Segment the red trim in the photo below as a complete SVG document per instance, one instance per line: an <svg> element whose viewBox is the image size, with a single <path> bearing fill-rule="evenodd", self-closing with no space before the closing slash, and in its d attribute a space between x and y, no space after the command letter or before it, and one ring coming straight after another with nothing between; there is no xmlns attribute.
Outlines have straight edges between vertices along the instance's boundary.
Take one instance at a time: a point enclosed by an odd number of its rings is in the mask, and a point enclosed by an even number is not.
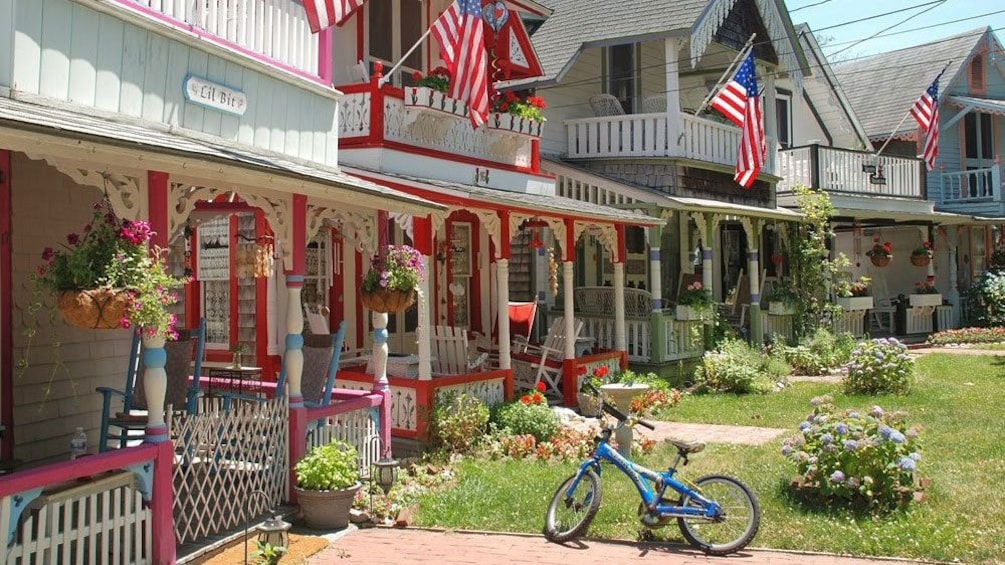
<svg viewBox="0 0 1005 565"><path fill-rule="evenodd" d="M546 16L547 14L538 11L520 2L513 0L507 0L507 3L512 4L520 9L529 13L541 16Z"/></svg>
<svg viewBox="0 0 1005 565"><path fill-rule="evenodd" d="M466 291L469 295L469 315L468 326L470 330L483 331L481 324L481 312L482 304L481 297L482 291L480 282L481 278L480 266L477 259L480 251L480 221L476 215L467 210L453 212L447 220L447 242L451 241L454 223L462 222L471 224L471 274L468 279L469 287ZM453 300L448 300L448 320L454 320ZM447 288L453 282L452 271L447 269Z"/></svg>
<svg viewBox="0 0 1005 565"><path fill-rule="evenodd" d="M413 222L413 232L414 236L413 241L417 250L422 254L426 256L433 256L433 247L432 236L433 236L431 219L428 217L415 216Z"/></svg>
<svg viewBox="0 0 1005 565"><path fill-rule="evenodd" d="M617 240L618 260L615 262L625 264L627 251L626 247L625 226L624 224L615 224Z"/></svg>
<svg viewBox="0 0 1005 565"><path fill-rule="evenodd" d="M307 196L300 194L293 194L292 211L292 239L293 273L299 275L304 275L306 271L306 249L307 241L306 237L307 215Z"/></svg>
<svg viewBox="0 0 1005 565"><path fill-rule="evenodd" d="M172 27L192 34L203 40L231 50L255 60L272 66L313 82L327 86L319 76L286 64L215 35L209 33L201 28L174 18L158 11L138 4L133 0L109 0L121 6L127 10L141 13L167 24Z"/></svg>
<svg viewBox="0 0 1005 565"><path fill-rule="evenodd" d="M229 299L229 331L230 329L229 349L231 350L238 344L239 324L239 293L237 273L237 256L236 249L238 241L237 237L239 226L238 215L229 216L230 225L229 240L229 270L230 274L229 279L230 294ZM232 354L228 350L226 360L232 360Z"/></svg>
<svg viewBox="0 0 1005 565"><path fill-rule="evenodd" d="M362 348L364 344L365 325L361 295L361 285L352 285L354 289L356 309L357 315L355 316L356 330L356 348ZM363 268L363 257L360 251L354 249L355 275L361 282L364 275Z"/></svg>
<svg viewBox="0 0 1005 565"><path fill-rule="evenodd" d="M373 121L377 116L372 104L371 109L371 132L369 136L358 136L339 139L340 149L364 149L383 148L399 150L411 154L429 156L458 163L462 163L527 174L544 179L552 180L557 177L553 174L534 170L532 166L527 167L507 164L489 160L446 152L390 140L381 140L383 132L383 115L380 116L380 129L374 128Z"/></svg>
<svg viewBox="0 0 1005 565"><path fill-rule="evenodd" d="M498 214L500 218L500 233L499 258L508 260L511 255L511 235L509 231L510 219L510 215L508 210L499 210Z"/></svg>
<svg viewBox="0 0 1005 565"><path fill-rule="evenodd" d="M12 272L12 201L11 180L12 176L11 155L10 150L0 150L0 421L6 428L1 444L0 460L9 460L13 458L14 435L13 406L13 373Z"/></svg>
<svg viewBox="0 0 1005 565"><path fill-rule="evenodd" d="M371 144L378 144L383 141L384 127L384 115L383 111L384 101L384 92L379 86L379 82L383 74L383 64L379 61L374 64L374 72L370 79L371 95L371 100L370 111L371 115L370 126L370 134L369 139Z"/></svg>
<svg viewBox="0 0 1005 565"><path fill-rule="evenodd" d="M539 174L541 173L541 142L539 138L531 139L531 168L532 172ZM555 175L548 175L552 178L555 178Z"/></svg>
<svg viewBox="0 0 1005 565"><path fill-rule="evenodd" d="M151 239L151 245L162 248L167 248L170 240L168 203L169 197L169 173L157 171L148 171L148 200L149 220L152 229L155 233Z"/></svg>
<svg viewBox="0 0 1005 565"><path fill-rule="evenodd" d="M192 233L191 249L192 257L192 281L186 285L185 292L185 310L186 320L189 326L193 326L195 321L201 319L201 283L198 279L199 267L199 227L194 227Z"/></svg>
<svg viewBox="0 0 1005 565"><path fill-rule="evenodd" d="M338 230L330 229L333 233L332 242L332 249L329 250L329 259L333 264L335 273L333 279L333 284L329 289L328 303L330 312L329 323L330 327L334 330L341 321L345 319L345 302L344 297L345 279L345 262L344 252L345 248L344 241L341 235L336 235ZM334 264L336 257L341 258L338 265Z"/></svg>
<svg viewBox="0 0 1005 565"><path fill-rule="evenodd" d="M363 15L363 10L357 11L356 20L356 61L364 61L368 58L365 52L365 19Z"/></svg>
<svg viewBox="0 0 1005 565"><path fill-rule="evenodd" d="M338 86L335 88L344 94L359 93L366 93L370 92L372 88L370 82L364 82L362 83L355 83L342 86Z"/></svg>
<svg viewBox="0 0 1005 565"><path fill-rule="evenodd" d="M334 56L333 49L333 36L334 32L333 28L329 27L319 33L318 60L319 69L318 70L319 79L326 85L333 85L333 60Z"/></svg>
<svg viewBox="0 0 1005 565"><path fill-rule="evenodd" d="M575 230L575 218L565 218L566 236L566 242L562 249L563 255L563 262L573 261L575 255L576 239Z"/></svg>
<svg viewBox="0 0 1005 565"><path fill-rule="evenodd" d="M498 34L487 34L486 41L495 53L495 63L503 73L502 79L506 80L539 77L544 74L540 61L521 19L512 15ZM511 48L514 37L528 63L524 66L513 64Z"/></svg>

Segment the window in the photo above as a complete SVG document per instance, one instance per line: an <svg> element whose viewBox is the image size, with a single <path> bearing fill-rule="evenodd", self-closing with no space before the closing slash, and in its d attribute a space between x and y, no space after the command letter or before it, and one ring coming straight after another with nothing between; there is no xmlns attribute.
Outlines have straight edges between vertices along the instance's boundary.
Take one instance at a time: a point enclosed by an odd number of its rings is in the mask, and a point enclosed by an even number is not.
<svg viewBox="0 0 1005 565"><path fill-rule="evenodd" d="M791 147L792 140L791 99L789 95L778 94L776 98L776 113L777 135L777 141L783 148L787 148Z"/></svg>
<svg viewBox="0 0 1005 565"><path fill-rule="evenodd" d="M635 44L611 46L607 51L607 93L614 95L620 101L625 113L633 113L636 94L635 53Z"/></svg>
<svg viewBox="0 0 1005 565"><path fill-rule="evenodd" d="M424 31L423 4L414 0L371 0L367 4L367 10L369 57L371 65L377 61L383 62L386 70L401 60L403 55L418 41ZM423 48L414 51L402 65L392 78L392 83L398 85L407 85L412 83L411 75L415 71L421 71L423 66Z"/></svg>
<svg viewBox="0 0 1005 565"><path fill-rule="evenodd" d="M964 117L965 155L966 159L977 159L986 160L994 158L993 141L992 116L988 114L971 112Z"/></svg>
<svg viewBox="0 0 1005 565"><path fill-rule="evenodd" d="M972 60L970 67L970 90L977 93L984 93L985 88L983 56L977 53Z"/></svg>

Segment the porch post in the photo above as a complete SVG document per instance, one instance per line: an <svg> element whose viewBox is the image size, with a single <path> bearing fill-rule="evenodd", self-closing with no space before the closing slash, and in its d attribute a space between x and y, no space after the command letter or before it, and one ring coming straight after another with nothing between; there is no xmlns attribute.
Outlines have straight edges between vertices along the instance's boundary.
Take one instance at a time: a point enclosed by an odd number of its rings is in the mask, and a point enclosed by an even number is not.
<svg viewBox="0 0 1005 565"><path fill-rule="evenodd" d="M751 341L756 347L764 344L764 337L760 312L760 277L759 245L761 226L760 220L753 218L742 218L741 221L745 230L748 243L748 274L750 293L750 303L749 307L750 323L750 335Z"/></svg>
<svg viewBox="0 0 1005 565"><path fill-rule="evenodd" d="M764 171L771 174L775 173L775 167L777 160L777 150L778 134L776 109L776 94L774 74L771 70L767 70L763 73L764 85L763 112L766 141L766 161Z"/></svg>
<svg viewBox="0 0 1005 565"><path fill-rule="evenodd" d="M958 252L959 232L957 226L951 226L946 229L947 234L948 258L948 271L949 285L947 296L953 308L953 318L954 326L959 327L962 325L962 311L959 292L957 287L958 269L957 262Z"/></svg>
<svg viewBox="0 0 1005 565"><path fill-rule="evenodd" d="M432 265L430 259L433 253L433 244L432 221L428 216L424 217L414 216L413 221L413 240L416 248L421 255L421 260L426 276L419 284L418 301L417 305L419 321L416 329L418 345L419 369L419 380L431 380L431 353L430 328L431 324L430 299L431 279L433 275L430 269Z"/></svg>
<svg viewBox="0 0 1005 565"><path fill-rule="evenodd" d="M625 309L625 257L626 253L625 234L625 225L616 223L617 245L617 252L614 258L614 270L613 277L615 309L615 340L616 348L620 351L627 351Z"/></svg>
<svg viewBox="0 0 1005 565"><path fill-rule="evenodd" d="M286 327L285 352L282 360L287 377L287 398L290 422L289 429L290 483L289 498L295 502L295 474L292 467L306 454L306 408L304 404L301 389L304 360L303 351L303 337L304 321L301 295L306 267L306 236L307 196L298 194L292 194L292 269L285 271L288 295L286 315Z"/></svg>
<svg viewBox="0 0 1005 565"><path fill-rule="evenodd" d="M375 312L371 313L374 330L374 341L373 354L374 376L373 391L382 397L380 409L380 432L382 443L382 457L390 457L392 452L391 437L392 420L391 415L391 394L386 369L389 350L387 343L389 335L387 329L389 314L385 312ZM377 213L378 253L384 253L389 242L388 223L388 212L381 210Z"/></svg>
<svg viewBox="0 0 1005 565"><path fill-rule="evenodd" d="M651 334L651 352L649 361L654 363L663 359L665 355L665 322L663 317L661 253L662 231L662 226L656 225L647 228L649 244L650 277L650 287L652 294L652 301L650 318Z"/></svg>
<svg viewBox="0 0 1005 565"><path fill-rule="evenodd" d="M664 40L665 60L666 92L667 101L666 105L667 133L670 149L670 157L679 155L678 146L678 140L682 131L680 105L680 89L678 56L680 43L677 37L671 37Z"/></svg>
<svg viewBox="0 0 1005 565"><path fill-rule="evenodd" d="M563 292L565 333L566 337L565 348L565 359L575 359L575 345L576 341L574 311L574 265L576 236L574 219L566 219L566 240L562 250L563 254Z"/></svg>
<svg viewBox="0 0 1005 565"><path fill-rule="evenodd" d="M703 218L706 223L705 229L702 234L702 254L703 278L702 280L703 288L714 292L713 279L714 236L715 226L715 220L713 214L708 214ZM706 323L711 323L711 320L706 320Z"/></svg>
<svg viewBox="0 0 1005 565"><path fill-rule="evenodd" d="M497 309L499 357L500 369L511 369L511 339L509 323L509 260L511 255L510 242L510 219L508 211L499 211L500 223L500 240L496 246L497 252L496 270L497 294Z"/></svg>
<svg viewBox="0 0 1005 565"><path fill-rule="evenodd" d="M144 389L148 408L148 416L144 442L157 443L168 441L169 431L166 426L164 405L167 383L167 375L164 368L166 364L165 339L160 336L152 336L143 334ZM168 187L169 177L167 173L156 171L148 171L147 195L148 199L148 217L152 230L156 232L151 239L151 247L166 247L168 239Z"/></svg>

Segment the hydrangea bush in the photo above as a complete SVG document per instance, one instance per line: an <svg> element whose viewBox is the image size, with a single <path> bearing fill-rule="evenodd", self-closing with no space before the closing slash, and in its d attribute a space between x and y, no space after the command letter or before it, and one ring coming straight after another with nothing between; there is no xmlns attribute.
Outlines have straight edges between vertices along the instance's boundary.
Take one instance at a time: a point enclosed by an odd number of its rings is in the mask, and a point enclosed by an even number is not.
<svg viewBox="0 0 1005 565"><path fill-rule="evenodd" d="M799 426L799 434L783 442L782 453L796 465L799 476L795 482L801 492L820 494L831 499L838 499L874 508L891 507L909 501L913 492L917 490L920 482L918 468L923 456L919 440L920 426L907 426L905 412L887 412L877 405L867 411L849 410L838 413L830 396L812 399L813 410Z"/></svg>
<svg viewBox="0 0 1005 565"><path fill-rule="evenodd" d="M862 342L852 354L848 367L848 372L843 380L844 392L851 394L878 394L882 393L905 394L909 391L911 381L915 373L915 363L912 357L908 355L906 345L894 338L880 338Z"/></svg>

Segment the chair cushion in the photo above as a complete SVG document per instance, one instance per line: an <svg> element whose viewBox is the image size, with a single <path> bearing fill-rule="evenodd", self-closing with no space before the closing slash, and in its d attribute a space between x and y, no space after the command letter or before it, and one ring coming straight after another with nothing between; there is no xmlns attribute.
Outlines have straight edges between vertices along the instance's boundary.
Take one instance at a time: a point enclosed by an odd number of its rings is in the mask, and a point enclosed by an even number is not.
<svg viewBox="0 0 1005 565"><path fill-rule="evenodd" d="M312 334L304 336L304 344L303 351L304 361L301 385L302 395L305 401L320 405L328 377L328 371L333 352L333 343L331 334Z"/></svg>

